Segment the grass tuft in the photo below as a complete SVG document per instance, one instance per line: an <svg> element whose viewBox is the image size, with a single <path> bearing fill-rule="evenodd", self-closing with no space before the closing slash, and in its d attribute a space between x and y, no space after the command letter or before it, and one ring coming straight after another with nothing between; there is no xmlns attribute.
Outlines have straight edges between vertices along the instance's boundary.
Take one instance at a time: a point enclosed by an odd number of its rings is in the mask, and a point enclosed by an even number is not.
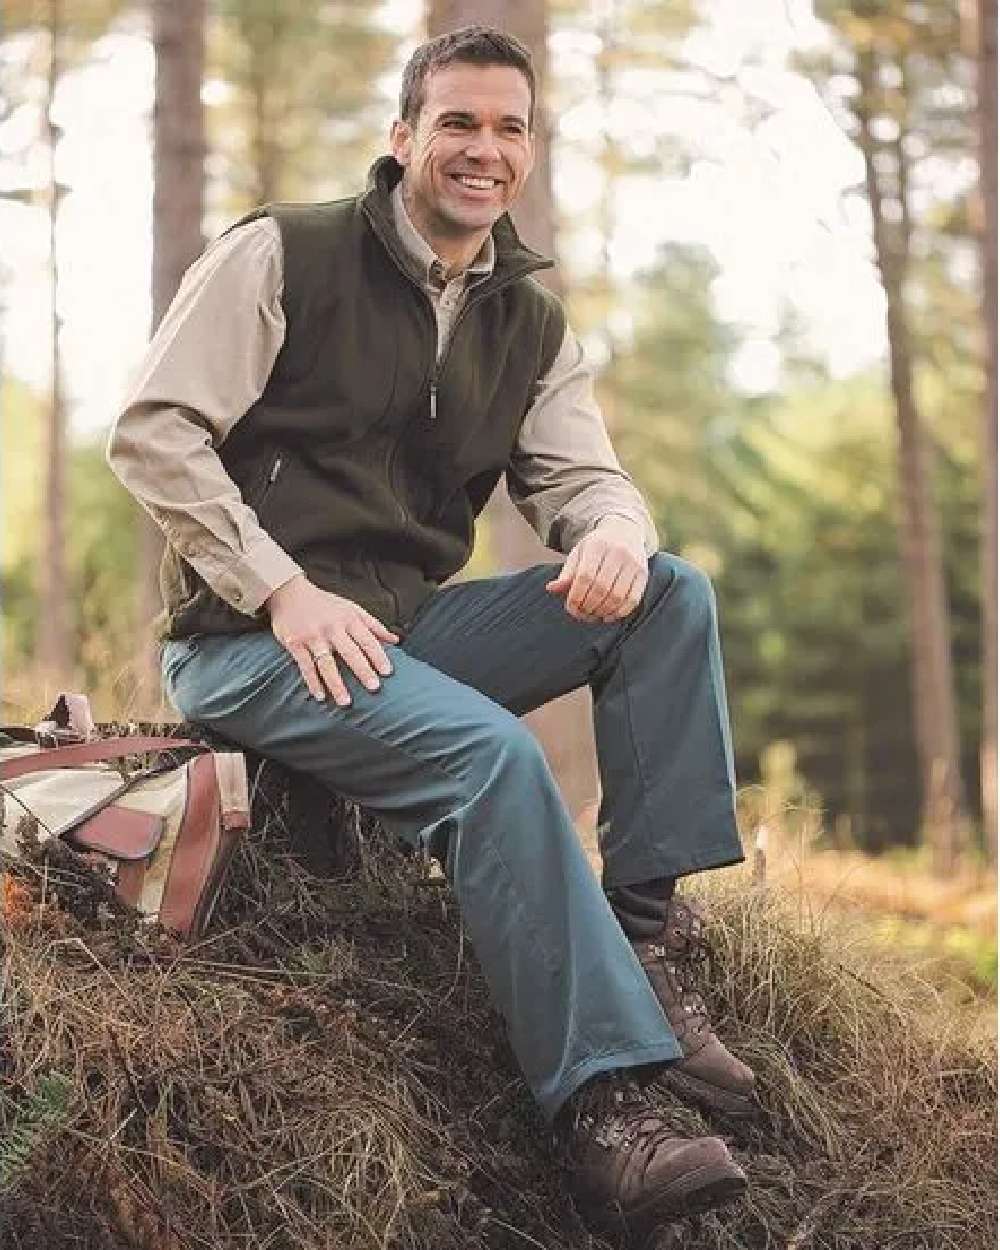
<svg viewBox="0 0 1000 1250"><path fill-rule="evenodd" d="M541 1117L524 1088L446 887L419 859L401 854L372 821L339 806L333 824L350 832L350 855L332 857L342 870L323 878L307 870L285 775L269 767L254 777L254 827L238 854L209 937L188 947L135 921L108 899L106 884L70 861L23 867L3 939L0 1041L0 1153L7 1142L10 1164L0 1164L0 1245L9 1250L465 1250L620 1250L583 1228L556 1170ZM726 1135L753 1182L743 1204L660 1230L660 1250L983 1250L996 1244L995 1056L986 1043L974 1042L932 988L895 966L887 972L852 930L809 917L735 871L704 881L713 924L712 1008L719 1033L757 1071L766 1113L758 1124ZM678 1123L699 1132L720 1130L678 1105Z"/></svg>

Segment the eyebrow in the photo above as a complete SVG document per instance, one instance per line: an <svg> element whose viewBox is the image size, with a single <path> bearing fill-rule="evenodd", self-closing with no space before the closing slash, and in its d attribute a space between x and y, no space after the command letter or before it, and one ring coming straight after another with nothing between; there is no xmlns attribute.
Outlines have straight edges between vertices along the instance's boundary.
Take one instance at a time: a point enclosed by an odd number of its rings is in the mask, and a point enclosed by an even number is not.
<svg viewBox="0 0 1000 1250"><path fill-rule="evenodd" d="M461 110L448 110L438 116L437 120L439 123L447 120L456 119L475 123L476 119L475 114ZM505 123L513 123L527 128L527 120L523 116L517 115L504 115L500 120Z"/></svg>

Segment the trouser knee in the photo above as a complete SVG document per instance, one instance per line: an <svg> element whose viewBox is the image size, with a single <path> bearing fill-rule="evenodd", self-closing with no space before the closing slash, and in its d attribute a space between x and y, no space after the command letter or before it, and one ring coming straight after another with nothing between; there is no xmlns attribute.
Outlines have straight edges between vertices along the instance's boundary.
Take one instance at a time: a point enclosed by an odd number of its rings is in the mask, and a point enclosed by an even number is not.
<svg viewBox="0 0 1000 1250"><path fill-rule="evenodd" d="M666 596L672 607L683 611L691 621L713 622L716 614L716 600L714 588L710 579L704 571L689 562L669 553L657 552L650 560L649 587L657 597Z"/></svg>
<svg viewBox="0 0 1000 1250"><path fill-rule="evenodd" d="M448 835L444 860L448 876L454 881L454 869L460 852L478 854L486 843L502 854L520 859L550 838L564 836L565 828L573 829L542 748L532 733L515 716L505 717L476 736L465 781L459 791Z"/></svg>

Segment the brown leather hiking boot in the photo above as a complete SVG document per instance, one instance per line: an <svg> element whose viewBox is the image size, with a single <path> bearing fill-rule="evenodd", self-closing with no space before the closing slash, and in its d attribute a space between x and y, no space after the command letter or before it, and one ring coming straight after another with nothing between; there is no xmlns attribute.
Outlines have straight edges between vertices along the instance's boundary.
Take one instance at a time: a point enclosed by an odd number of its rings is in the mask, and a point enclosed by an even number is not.
<svg viewBox="0 0 1000 1250"><path fill-rule="evenodd" d="M704 919L699 910L675 895L668 903L666 922L660 936L631 942L682 1049L683 1058L666 1065L657 1079L681 1097L690 1098L709 1110L737 1117L752 1117L759 1108L754 1092L754 1073L730 1052L712 1031L706 1005L696 986L697 974L710 954L703 934Z"/></svg>
<svg viewBox="0 0 1000 1250"><path fill-rule="evenodd" d="M583 1216L603 1230L627 1232L631 1236L644 1236L661 1222L706 1210L736 1198L746 1189L746 1177L720 1138L679 1138L641 1086L624 1071L615 1071L588 1081L569 1101L557 1120L556 1132L576 1202Z"/></svg>

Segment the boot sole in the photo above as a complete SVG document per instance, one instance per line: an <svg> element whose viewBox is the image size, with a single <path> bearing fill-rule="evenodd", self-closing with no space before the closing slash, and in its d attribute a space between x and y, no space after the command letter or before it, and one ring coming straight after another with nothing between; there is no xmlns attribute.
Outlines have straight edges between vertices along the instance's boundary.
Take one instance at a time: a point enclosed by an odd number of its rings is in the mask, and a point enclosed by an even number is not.
<svg viewBox="0 0 1000 1250"><path fill-rule="evenodd" d="M681 1177L671 1185L660 1190L646 1201L627 1210L619 1206L583 1207L592 1222L607 1231L623 1232L631 1236L646 1237L662 1224L715 1209L739 1199L747 1189L747 1177L734 1161L722 1164L708 1164Z"/></svg>
<svg viewBox="0 0 1000 1250"><path fill-rule="evenodd" d="M740 1095L703 1081L668 1066L658 1074L657 1082L665 1086L681 1098L689 1098L707 1110L721 1113L734 1119L747 1120L755 1117L761 1112L761 1106L752 1095Z"/></svg>

